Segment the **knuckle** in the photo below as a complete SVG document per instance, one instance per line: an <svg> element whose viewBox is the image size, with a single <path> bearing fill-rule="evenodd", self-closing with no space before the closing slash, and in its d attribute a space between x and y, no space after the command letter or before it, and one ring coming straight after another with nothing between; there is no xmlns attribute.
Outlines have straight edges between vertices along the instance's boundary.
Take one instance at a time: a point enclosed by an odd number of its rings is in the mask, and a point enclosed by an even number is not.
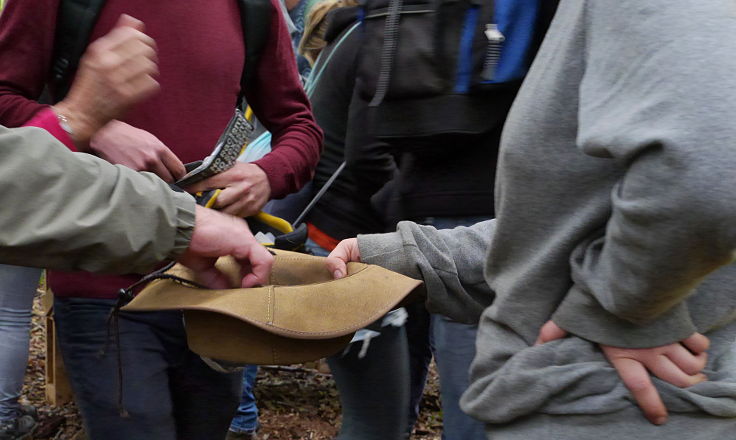
<svg viewBox="0 0 736 440"><path fill-rule="evenodd" d="M99 55L97 61L97 68L103 71L108 71L116 69L119 65L117 56L112 53L105 53Z"/></svg>
<svg viewBox="0 0 736 440"><path fill-rule="evenodd" d="M88 60L98 58L102 54L106 53L106 49L103 42L99 40L92 43L87 47L86 52L85 61L90 62Z"/></svg>
<svg viewBox="0 0 736 440"><path fill-rule="evenodd" d="M146 168L150 168L156 165L157 163L156 156L152 154L148 152L144 154L143 158L143 162L146 167Z"/></svg>
<svg viewBox="0 0 736 440"><path fill-rule="evenodd" d="M687 371L685 372L692 375L700 373L705 367L707 363L707 358L703 357L699 358L696 358L693 364L689 365Z"/></svg>

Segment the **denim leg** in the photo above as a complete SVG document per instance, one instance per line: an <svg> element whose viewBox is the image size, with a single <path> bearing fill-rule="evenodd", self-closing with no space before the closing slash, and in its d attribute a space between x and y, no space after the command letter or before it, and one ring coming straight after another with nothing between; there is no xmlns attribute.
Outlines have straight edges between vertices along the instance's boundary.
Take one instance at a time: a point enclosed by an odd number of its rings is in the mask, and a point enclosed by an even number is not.
<svg viewBox="0 0 736 440"><path fill-rule="evenodd" d="M176 440L176 431L167 373L168 364L165 348L146 323L160 313L145 313L142 321L121 318L119 323L123 380L122 404L130 417L121 417L118 406L118 378L117 349L111 337L108 346L108 329L107 318L114 305L115 300L75 298L55 298L54 313L59 344L76 403L84 420L87 433L91 440L107 440L141 438L154 438L162 440Z"/></svg>
<svg viewBox="0 0 736 440"><path fill-rule="evenodd" d="M240 372L223 374L212 369L205 364L199 356L187 349L182 358L170 371L170 387L174 405L174 413L177 429L177 440L224 439L237 408L242 387L242 376Z"/></svg>
<svg viewBox="0 0 736 440"><path fill-rule="evenodd" d="M469 373L470 365L475 356L475 343L477 331L477 326L458 323L442 315L432 314L432 336L436 354L436 361L439 375L443 423L443 433L442 438L446 440L486 440L484 424L465 414L459 407L460 398L469 385Z"/></svg>
<svg viewBox="0 0 736 440"><path fill-rule="evenodd" d="M370 340L370 346L363 358L358 355L361 350L362 343L358 342L351 345L347 353L328 358L328 362L339 392L342 409L342 425L337 440L400 440L408 438L405 429L405 422L407 418L407 403L409 389L407 340L404 327L389 326L382 327L380 335Z"/></svg>
<svg viewBox="0 0 736 440"><path fill-rule="evenodd" d="M130 416L120 417L119 406L117 348L112 337L105 353L101 353L108 341L107 319L115 300L76 298L56 298L54 306L59 342L75 398L91 440L113 440L146 439L167 440L224 439L240 393L239 374L222 375L209 369L200 358L187 349L181 312L121 313L119 325L123 381L122 406Z"/></svg>
<svg viewBox="0 0 736 440"><path fill-rule="evenodd" d="M463 413L459 406L459 399L469 385L469 371L470 365L475 356L475 343L477 331L477 326L458 323L444 316L432 314L431 321L431 334L430 339L434 352L438 370L443 418L443 440L484 440L486 437L484 424ZM460 226L469 226L488 219L488 217L438 217L428 218L422 223L434 226L439 229L448 229Z"/></svg>
<svg viewBox="0 0 736 440"><path fill-rule="evenodd" d="M410 387L409 396L408 419L406 431L411 434L419 414L419 407L426 382L429 368L433 355L433 350L430 338L430 314L426 309L424 303L414 303L405 307L408 315L405 325L408 348L409 374Z"/></svg>
<svg viewBox="0 0 736 440"><path fill-rule="evenodd" d="M407 403L409 396L409 348L405 328L388 325L381 328L380 335L370 340L370 345L363 358L358 357L362 347L362 342L352 343L346 352L331 357L327 360L338 389L342 408L342 424L337 440L399 440L409 438L405 424L409 414ZM316 256L326 256L329 252L311 240L307 240L306 248Z"/></svg>
<svg viewBox="0 0 736 440"><path fill-rule="evenodd" d="M0 265L0 421L12 419L18 416L20 408L18 402L28 361L31 319L33 300L41 273L41 269L4 265Z"/></svg>
<svg viewBox="0 0 736 440"><path fill-rule="evenodd" d="M234 432L253 432L257 430L258 426L258 410L254 394L254 388L258 369L258 365L246 365L242 375L242 393L240 399L240 403L236 411L236 414L230 425L230 430Z"/></svg>

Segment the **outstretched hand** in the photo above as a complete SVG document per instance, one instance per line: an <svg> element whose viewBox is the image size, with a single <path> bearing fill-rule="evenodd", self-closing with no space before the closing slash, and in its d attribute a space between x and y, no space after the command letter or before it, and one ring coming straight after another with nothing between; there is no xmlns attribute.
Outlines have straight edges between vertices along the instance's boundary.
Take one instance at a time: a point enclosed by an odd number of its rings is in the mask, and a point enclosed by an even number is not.
<svg viewBox="0 0 736 440"><path fill-rule="evenodd" d="M347 273L347 263L352 261L356 262L360 262L360 251L358 245L357 238L349 238L341 241L334 250L330 253L326 259L326 264L328 269L333 275L335 279L343 278Z"/></svg>
<svg viewBox="0 0 736 440"><path fill-rule="evenodd" d="M211 288L220 289L232 288L226 276L215 267L215 263L220 256L232 256L241 264L242 287L246 288L266 284L273 264L273 255L256 240L244 220L209 209L196 206L196 222L189 248L177 259L180 263L197 272L202 282Z"/></svg>
<svg viewBox="0 0 736 440"><path fill-rule="evenodd" d="M600 344L601 350L617 372L648 420L653 424L660 425L666 423L668 412L651 380L650 373L663 380L681 388L685 388L707 380L706 376L700 372L706 367L709 339L702 334L696 333L682 341L657 347L632 349L616 347ZM552 321L548 321L541 329L535 345L541 344L566 337L568 333Z"/></svg>

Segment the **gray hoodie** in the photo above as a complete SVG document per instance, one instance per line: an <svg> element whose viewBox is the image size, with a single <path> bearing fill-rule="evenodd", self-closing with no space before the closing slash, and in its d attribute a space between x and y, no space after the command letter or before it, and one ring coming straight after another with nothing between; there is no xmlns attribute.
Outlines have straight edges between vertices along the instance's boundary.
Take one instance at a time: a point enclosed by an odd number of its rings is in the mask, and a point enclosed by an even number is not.
<svg viewBox="0 0 736 440"><path fill-rule="evenodd" d="M652 347L679 341L699 330L713 339L706 373L710 380L684 390L654 379L669 411L736 418L736 266L732 265L736 248L736 15L735 0L666 1L662 0L564 0L506 122L498 164L496 198L497 220L444 232L403 222L395 234L360 236L362 261L383 265L425 280L430 310L464 321L480 320L476 358L471 370L472 382L462 400L464 411L490 424L505 424L531 414L614 414L634 406L626 389L597 347L597 343L626 347ZM536 347L532 346L542 324L551 318L575 336Z"/></svg>

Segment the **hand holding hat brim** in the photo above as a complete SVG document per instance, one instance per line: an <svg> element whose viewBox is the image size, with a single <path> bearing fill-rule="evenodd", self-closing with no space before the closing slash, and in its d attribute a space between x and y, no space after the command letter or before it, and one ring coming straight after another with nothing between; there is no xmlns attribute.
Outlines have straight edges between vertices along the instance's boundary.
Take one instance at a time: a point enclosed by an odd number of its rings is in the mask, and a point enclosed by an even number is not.
<svg viewBox="0 0 736 440"><path fill-rule="evenodd" d="M360 262L360 252L357 240L356 238L349 238L341 241L326 259L326 264L329 271L333 275L335 279L343 278L347 273L347 263L352 262Z"/></svg>
<svg viewBox="0 0 736 440"><path fill-rule="evenodd" d="M199 280L202 284L215 289L226 289L232 287L228 277L214 266L219 256L233 256L241 267L241 280L240 285L245 288L267 284L273 263L273 256L255 238L244 220L205 208L196 206L196 222L189 247L177 260L182 264L188 267L198 274Z"/></svg>

